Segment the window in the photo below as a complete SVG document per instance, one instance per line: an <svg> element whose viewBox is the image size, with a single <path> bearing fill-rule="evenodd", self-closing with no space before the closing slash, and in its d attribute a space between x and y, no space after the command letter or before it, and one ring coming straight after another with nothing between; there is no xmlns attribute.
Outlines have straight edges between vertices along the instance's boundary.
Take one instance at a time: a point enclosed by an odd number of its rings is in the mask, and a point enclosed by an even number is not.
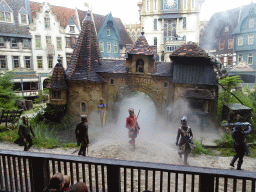
<svg viewBox="0 0 256 192"><path fill-rule="evenodd" d="M166 48L166 52L172 52L176 50L177 48L177 46L167 46Z"/></svg>
<svg viewBox="0 0 256 192"><path fill-rule="evenodd" d="M183 29L186 29L186 17L183 17Z"/></svg>
<svg viewBox="0 0 256 192"><path fill-rule="evenodd" d="M100 41L99 43L100 51L103 52L104 52L104 42Z"/></svg>
<svg viewBox="0 0 256 192"><path fill-rule="evenodd" d="M154 19L154 30L157 30L157 19Z"/></svg>
<svg viewBox="0 0 256 192"><path fill-rule="evenodd" d="M75 27L74 26L70 26L70 32L75 32Z"/></svg>
<svg viewBox="0 0 256 192"><path fill-rule="evenodd" d="M5 47L5 39L2 37L0 37L0 47Z"/></svg>
<svg viewBox="0 0 256 192"><path fill-rule="evenodd" d="M243 44L243 36L239 36L238 39L238 46L242 46Z"/></svg>
<svg viewBox="0 0 256 192"><path fill-rule="evenodd" d="M110 29L111 28L107 27L107 36L110 36Z"/></svg>
<svg viewBox="0 0 256 192"><path fill-rule="evenodd" d="M48 68L53 68L53 57L52 56L48 56Z"/></svg>
<svg viewBox="0 0 256 192"><path fill-rule="evenodd" d="M72 54L71 53L67 53L66 56L66 61L68 65L71 59Z"/></svg>
<svg viewBox="0 0 256 192"><path fill-rule="evenodd" d="M225 32L229 32L229 26L226 26L225 28Z"/></svg>
<svg viewBox="0 0 256 192"><path fill-rule="evenodd" d="M195 8L195 0L191 0L192 2L191 3L191 7L194 8Z"/></svg>
<svg viewBox="0 0 256 192"><path fill-rule="evenodd" d="M118 50L117 43L114 43L114 53L118 53Z"/></svg>
<svg viewBox="0 0 256 192"><path fill-rule="evenodd" d="M13 68L19 68L20 67L19 62L19 56L12 56L13 62Z"/></svg>
<svg viewBox="0 0 256 192"><path fill-rule="evenodd" d="M159 55L157 53L156 60L157 61L159 61Z"/></svg>
<svg viewBox="0 0 256 192"><path fill-rule="evenodd" d="M114 79L110 79L110 84L113 85L114 83Z"/></svg>
<svg viewBox="0 0 256 192"><path fill-rule="evenodd" d="M149 10L149 1L147 0L146 9L148 12Z"/></svg>
<svg viewBox="0 0 256 192"><path fill-rule="evenodd" d="M12 20L11 13L9 12L0 12L0 21L5 22L12 22Z"/></svg>
<svg viewBox="0 0 256 192"><path fill-rule="evenodd" d="M161 61L164 61L164 54L162 54L161 57Z"/></svg>
<svg viewBox="0 0 256 192"><path fill-rule="evenodd" d="M157 45L157 37L154 37L154 45Z"/></svg>
<svg viewBox="0 0 256 192"><path fill-rule="evenodd" d="M36 48L41 48L41 36L39 35L35 35L35 39L36 43L35 41L36 45Z"/></svg>
<svg viewBox="0 0 256 192"><path fill-rule="evenodd" d="M29 39L23 39L23 48L30 48L30 43Z"/></svg>
<svg viewBox="0 0 256 192"><path fill-rule="evenodd" d="M30 56L26 56L24 57L25 61L25 68L31 68L31 57Z"/></svg>
<svg viewBox="0 0 256 192"><path fill-rule="evenodd" d="M7 65L6 62L7 64L6 60L6 56L4 56L0 55L0 69L6 69L7 67Z"/></svg>
<svg viewBox="0 0 256 192"><path fill-rule="evenodd" d="M52 91L52 99L61 99L61 91L57 91L56 90Z"/></svg>
<svg viewBox="0 0 256 192"><path fill-rule="evenodd" d="M37 63L38 69L42 69L43 67L43 63L42 56L37 56Z"/></svg>
<svg viewBox="0 0 256 192"><path fill-rule="evenodd" d="M254 26L254 18L250 18L249 21L249 28L253 28Z"/></svg>
<svg viewBox="0 0 256 192"><path fill-rule="evenodd" d="M167 88L168 86L168 82L164 82L164 88Z"/></svg>
<svg viewBox="0 0 256 192"><path fill-rule="evenodd" d="M248 65L252 65L253 63L253 55L252 54L248 54Z"/></svg>
<svg viewBox="0 0 256 192"><path fill-rule="evenodd" d="M20 14L21 20L21 24L28 24L27 19L27 15L25 14Z"/></svg>
<svg viewBox="0 0 256 192"><path fill-rule="evenodd" d="M76 38L74 37L66 37L66 47L69 48L75 48L76 42Z"/></svg>
<svg viewBox="0 0 256 192"><path fill-rule="evenodd" d="M86 106L84 102L82 102L81 105L82 112L85 112L86 110Z"/></svg>
<svg viewBox="0 0 256 192"><path fill-rule="evenodd" d="M224 64L224 57L221 57L219 58L222 64Z"/></svg>
<svg viewBox="0 0 256 192"><path fill-rule="evenodd" d="M144 70L144 61L142 59L138 59L136 62L136 72L142 72L143 74Z"/></svg>
<svg viewBox="0 0 256 192"><path fill-rule="evenodd" d="M46 36L46 42L47 46L49 44L51 44L51 36Z"/></svg>
<svg viewBox="0 0 256 192"><path fill-rule="evenodd" d="M62 48L62 38L60 37L56 37L57 45L57 50L61 50Z"/></svg>
<svg viewBox="0 0 256 192"><path fill-rule="evenodd" d="M219 44L219 48L220 50L224 49L225 41L224 40L220 40Z"/></svg>
<svg viewBox="0 0 256 192"><path fill-rule="evenodd" d="M45 29L50 29L50 18L49 17L45 17L44 19L45 25Z"/></svg>
<svg viewBox="0 0 256 192"><path fill-rule="evenodd" d="M107 52L110 53L111 53L111 43L109 42L107 42Z"/></svg>
<svg viewBox="0 0 256 192"><path fill-rule="evenodd" d="M154 0L154 10L157 10L157 2L158 1Z"/></svg>
<svg viewBox="0 0 256 192"><path fill-rule="evenodd" d="M233 49L233 39L229 39L228 42L228 49Z"/></svg>
<svg viewBox="0 0 256 192"><path fill-rule="evenodd" d="M18 48L18 43L16 38L11 38L11 48Z"/></svg>
<svg viewBox="0 0 256 192"><path fill-rule="evenodd" d="M254 35L250 34L252 35L248 35L248 45L252 45L254 42Z"/></svg>
<svg viewBox="0 0 256 192"><path fill-rule="evenodd" d="M228 57L227 66L231 67L232 65L232 56L230 56Z"/></svg>
<svg viewBox="0 0 256 192"><path fill-rule="evenodd" d="M238 62L244 61L243 60L243 56L244 55L240 54L238 56L238 60L237 58Z"/></svg>
<svg viewBox="0 0 256 192"><path fill-rule="evenodd" d="M183 6L184 9L187 9L187 0L184 0L183 3L184 3Z"/></svg>

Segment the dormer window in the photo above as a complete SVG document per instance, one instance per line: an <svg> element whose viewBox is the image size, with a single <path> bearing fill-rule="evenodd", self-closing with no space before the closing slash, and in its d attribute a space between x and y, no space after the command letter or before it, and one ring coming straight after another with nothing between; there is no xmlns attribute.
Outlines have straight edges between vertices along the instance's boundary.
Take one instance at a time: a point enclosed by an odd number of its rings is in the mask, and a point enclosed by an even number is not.
<svg viewBox="0 0 256 192"><path fill-rule="evenodd" d="M45 22L45 29L50 29L50 22L49 13L47 10L45 13L44 24Z"/></svg>
<svg viewBox="0 0 256 192"><path fill-rule="evenodd" d="M28 14L26 10L22 7L19 12L18 16L19 18L18 17L19 21L19 24L24 25L28 25L29 24L28 19Z"/></svg>
<svg viewBox="0 0 256 192"><path fill-rule="evenodd" d="M74 26L70 26L70 32L75 32L75 27Z"/></svg>
<svg viewBox="0 0 256 192"><path fill-rule="evenodd" d="M110 36L110 29L111 28L107 27L107 36Z"/></svg>
<svg viewBox="0 0 256 192"><path fill-rule="evenodd" d="M3 22L12 22L12 17L10 12L0 12L0 21Z"/></svg>
<svg viewBox="0 0 256 192"><path fill-rule="evenodd" d="M138 59L140 60L137 60L136 65L136 72L140 72L143 73L144 71L144 61L142 59Z"/></svg>
<svg viewBox="0 0 256 192"><path fill-rule="evenodd" d="M229 32L229 26L226 26L225 28L225 32Z"/></svg>
<svg viewBox="0 0 256 192"><path fill-rule="evenodd" d="M249 21L249 28L253 28L254 26L254 18L250 18Z"/></svg>

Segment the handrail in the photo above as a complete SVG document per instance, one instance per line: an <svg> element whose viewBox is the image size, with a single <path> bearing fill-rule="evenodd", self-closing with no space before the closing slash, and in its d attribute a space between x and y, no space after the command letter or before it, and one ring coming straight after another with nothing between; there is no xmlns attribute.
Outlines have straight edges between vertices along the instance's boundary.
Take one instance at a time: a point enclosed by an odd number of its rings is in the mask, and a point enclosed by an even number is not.
<svg viewBox="0 0 256 192"><path fill-rule="evenodd" d="M29 159L29 170L32 171L30 174L32 178L31 185L40 182L44 182L43 187L49 180L49 173L39 178L38 174L34 174L33 171L40 173L45 174L46 167L48 167L49 161L60 164L60 162L69 162L76 165L79 163L91 165L98 166L105 166L107 169L107 185L109 191L121 191L120 182L120 168L124 168L126 173L127 168L132 170L135 169L155 172L156 171L171 173L188 175L187 174L195 175L199 175L200 179L200 191L206 191L210 192L213 191L212 187L214 184L214 178L220 177L245 180L252 180L252 191L256 192L255 191L256 172L222 169L211 168L201 167L187 166L168 164L163 164L147 162L128 161L124 160L113 159L109 159L90 157L85 157L69 155L64 155L44 153L39 153L22 151L6 150L0 150L0 158L1 156L3 161L5 161L5 157L10 158L10 157L17 158ZM0 159L0 170L3 176L3 171L1 171L1 158ZM77 170L79 169L77 166ZM186 180L182 182L186 182ZM54 167L55 170L55 164ZM0 189L1 192L1 186Z"/></svg>

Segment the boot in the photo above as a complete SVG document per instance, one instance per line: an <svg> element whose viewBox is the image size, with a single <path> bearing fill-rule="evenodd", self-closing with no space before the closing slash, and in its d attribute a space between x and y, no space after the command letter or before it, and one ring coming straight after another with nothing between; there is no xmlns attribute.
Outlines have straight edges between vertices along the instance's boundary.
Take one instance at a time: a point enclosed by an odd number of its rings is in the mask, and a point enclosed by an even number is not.
<svg viewBox="0 0 256 192"><path fill-rule="evenodd" d="M234 167L234 164L237 159L235 156L234 156L230 164L230 166Z"/></svg>
<svg viewBox="0 0 256 192"><path fill-rule="evenodd" d="M242 170L241 167L241 166L243 162L242 160L242 162L238 162L237 166L237 170Z"/></svg>

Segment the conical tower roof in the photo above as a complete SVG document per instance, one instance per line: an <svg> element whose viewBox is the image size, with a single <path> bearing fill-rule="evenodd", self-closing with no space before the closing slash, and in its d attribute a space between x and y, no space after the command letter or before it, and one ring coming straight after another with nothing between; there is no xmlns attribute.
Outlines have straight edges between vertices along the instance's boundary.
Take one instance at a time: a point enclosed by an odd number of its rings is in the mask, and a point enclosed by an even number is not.
<svg viewBox="0 0 256 192"><path fill-rule="evenodd" d="M50 81L48 85L47 84L47 88L52 89L67 89L67 85L65 81L65 70L61 63L61 59L59 57L58 62L55 66L53 70L53 73Z"/></svg>
<svg viewBox="0 0 256 192"><path fill-rule="evenodd" d="M134 45L130 48L128 48L127 53L128 54L145 55L154 55L154 51L151 46L150 47L144 35L144 32L141 32L141 37L140 35Z"/></svg>
<svg viewBox="0 0 256 192"><path fill-rule="evenodd" d="M91 14L88 10L87 15L83 21L82 26L82 28L75 48L69 64L66 71L66 77L68 80L87 81L102 82L102 78L95 72L99 64L100 65L101 56L98 44L95 27L91 17Z"/></svg>

